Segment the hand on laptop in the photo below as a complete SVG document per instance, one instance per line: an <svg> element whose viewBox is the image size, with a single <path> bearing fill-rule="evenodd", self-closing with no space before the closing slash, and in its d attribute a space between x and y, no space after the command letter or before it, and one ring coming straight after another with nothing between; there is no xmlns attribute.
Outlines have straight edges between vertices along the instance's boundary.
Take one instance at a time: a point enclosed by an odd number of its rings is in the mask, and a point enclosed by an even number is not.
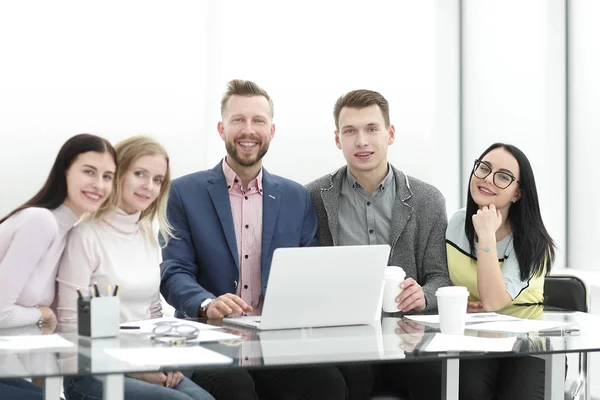
<svg viewBox="0 0 600 400"><path fill-rule="evenodd" d="M239 297L232 294L228 293L218 297L215 301L211 302L206 310L206 314L207 318L223 318L228 315L235 314L241 314L244 312L248 312L252 311L252 307Z"/></svg>
<svg viewBox="0 0 600 400"><path fill-rule="evenodd" d="M398 302L398 309L403 312L407 312L413 310L421 311L424 310L426 305L425 300L424 293L421 286L412 278L407 278L401 283L400 287L403 289L399 296L396 298L396 302Z"/></svg>

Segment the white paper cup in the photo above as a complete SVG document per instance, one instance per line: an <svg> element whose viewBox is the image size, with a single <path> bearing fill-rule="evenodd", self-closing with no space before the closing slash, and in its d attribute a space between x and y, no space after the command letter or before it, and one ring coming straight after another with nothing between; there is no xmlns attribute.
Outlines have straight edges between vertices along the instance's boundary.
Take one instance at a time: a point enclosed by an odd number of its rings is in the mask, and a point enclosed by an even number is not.
<svg viewBox="0 0 600 400"><path fill-rule="evenodd" d="M389 356L400 356L404 354L403 343L402 337L395 332L398 327L398 322L401 321L401 318L388 317L384 317L381 321L382 325L382 329L383 345L384 355Z"/></svg>
<svg viewBox="0 0 600 400"><path fill-rule="evenodd" d="M388 313L392 313L400 311L398 308L398 304L395 299L403 291L400 287L401 282L404 280L406 275L404 271L401 267L393 266L389 266L385 268L384 280L382 310Z"/></svg>
<svg viewBox="0 0 600 400"><path fill-rule="evenodd" d="M440 322L440 328L442 333L447 334L462 335L464 334L467 311L467 302L469 293L466 287L460 286L439 287L436 293Z"/></svg>

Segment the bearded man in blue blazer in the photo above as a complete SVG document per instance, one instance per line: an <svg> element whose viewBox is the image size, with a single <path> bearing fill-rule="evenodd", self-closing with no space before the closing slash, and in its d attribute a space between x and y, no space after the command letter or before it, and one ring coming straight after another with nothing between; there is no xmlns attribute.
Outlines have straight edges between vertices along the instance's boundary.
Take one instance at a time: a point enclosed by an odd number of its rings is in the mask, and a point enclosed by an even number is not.
<svg viewBox="0 0 600 400"><path fill-rule="evenodd" d="M235 80L230 82L221 102L221 121L218 125L218 131L226 146L227 156L212 169L180 177L172 182L167 215L175 237L167 242L163 249L163 261L161 265L161 292L169 304L175 307L177 317L191 317L221 318L233 314L260 315L274 250L279 247L316 246L317 218L308 190L296 182L271 174L262 167L262 160L275 133L273 119L273 102L265 90L250 81ZM262 370L227 369L194 372L193 379L217 399L299 398L314 399L345 399L347 391L342 373L335 367L311 367Z"/></svg>

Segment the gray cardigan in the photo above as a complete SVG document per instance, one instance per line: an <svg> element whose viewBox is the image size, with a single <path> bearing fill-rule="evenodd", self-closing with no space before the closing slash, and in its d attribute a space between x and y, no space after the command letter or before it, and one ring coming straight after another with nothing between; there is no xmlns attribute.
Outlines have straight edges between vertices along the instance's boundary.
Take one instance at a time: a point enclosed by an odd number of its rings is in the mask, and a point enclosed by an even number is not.
<svg viewBox="0 0 600 400"><path fill-rule="evenodd" d="M435 295L437 288L451 285L447 265L445 238L447 220L444 197L436 188L417 179L405 175L390 164L394 174L396 189L396 200L393 206L390 237L391 250L388 265L401 266L409 277L412 277L422 286L426 301L426 311L436 310L438 304ZM338 246L338 221L339 199L343 178L346 174L347 167L345 166L332 173L320 178L307 185L318 216L318 240L322 246Z"/></svg>

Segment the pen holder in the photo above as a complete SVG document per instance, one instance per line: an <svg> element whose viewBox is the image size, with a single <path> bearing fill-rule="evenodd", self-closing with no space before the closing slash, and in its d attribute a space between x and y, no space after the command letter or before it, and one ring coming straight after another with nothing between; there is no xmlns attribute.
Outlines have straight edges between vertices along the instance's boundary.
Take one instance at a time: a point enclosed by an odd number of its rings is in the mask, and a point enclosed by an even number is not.
<svg viewBox="0 0 600 400"><path fill-rule="evenodd" d="M116 296L109 296L105 297L78 297L78 334L92 338L116 337L119 333L120 317L120 299Z"/></svg>

